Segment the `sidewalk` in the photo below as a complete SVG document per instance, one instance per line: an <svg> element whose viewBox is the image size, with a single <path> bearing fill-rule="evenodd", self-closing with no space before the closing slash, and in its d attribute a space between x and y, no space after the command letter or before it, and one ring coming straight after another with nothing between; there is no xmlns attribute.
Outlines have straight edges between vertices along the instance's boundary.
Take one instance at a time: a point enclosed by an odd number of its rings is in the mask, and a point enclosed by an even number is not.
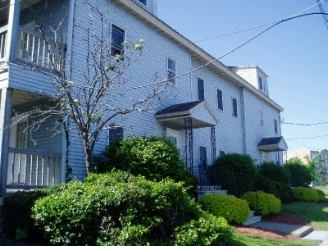
<svg viewBox="0 0 328 246"><path fill-rule="evenodd" d="M313 230L312 227L308 226L286 224L282 223L268 222L260 222L253 224L252 227L265 229L268 230L274 231L278 231L290 234L297 236L302 239L307 240L316 240L321 241L323 242L319 245L322 246L328 246L328 231Z"/></svg>

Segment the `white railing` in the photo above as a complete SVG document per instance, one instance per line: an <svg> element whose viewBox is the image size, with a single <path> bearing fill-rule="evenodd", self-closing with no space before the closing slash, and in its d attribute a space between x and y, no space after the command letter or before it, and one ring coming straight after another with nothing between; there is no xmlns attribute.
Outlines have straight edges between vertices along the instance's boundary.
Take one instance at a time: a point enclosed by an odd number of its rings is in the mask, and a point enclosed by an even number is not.
<svg viewBox="0 0 328 246"><path fill-rule="evenodd" d="M36 66L43 68L48 68L52 69L55 68L59 70L63 69L65 59L66 51L66 45L55 42L50 39L46 39L40 34L21 27L20 26L18 36L18 42L17 59Z"/></svg>
<svg viewBox="0 0 328 246"><path fill-rule="evenodd" d="M0 61L4 59L5 55L6 48L7 34L7 26L4 26L0 28Z"/></svg>
<svg viewBox="0 0 328 246"><path fill-rule="evenodd" d="M7 173L7 189L25 189L41 187L52 186L61 182L61 154L37 151L29 150L14 149L10 148L9 151Z"/></svg>

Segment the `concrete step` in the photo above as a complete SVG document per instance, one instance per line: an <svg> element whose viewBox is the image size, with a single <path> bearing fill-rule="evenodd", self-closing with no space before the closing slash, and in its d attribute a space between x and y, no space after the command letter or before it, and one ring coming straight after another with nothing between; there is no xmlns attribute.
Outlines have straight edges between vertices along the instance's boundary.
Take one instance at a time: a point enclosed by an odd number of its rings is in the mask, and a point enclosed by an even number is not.
<svg viewBox="0 0 328 246"><path fill-rule="evenodd" d="M247 226L252 225L261 221L262 217L260 216L254 216L250 217L247 221L242 224L245 226Z"/></svg>

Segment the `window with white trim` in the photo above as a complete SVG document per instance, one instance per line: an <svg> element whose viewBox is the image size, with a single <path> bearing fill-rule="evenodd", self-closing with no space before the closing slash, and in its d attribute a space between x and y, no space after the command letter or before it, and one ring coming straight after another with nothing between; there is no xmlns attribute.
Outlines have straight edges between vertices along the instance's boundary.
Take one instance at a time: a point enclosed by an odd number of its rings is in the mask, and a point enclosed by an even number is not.
<svg viewBox="0 0 328 246"><path fill-rule="evenodd" d="M238 112L237 99L233 98L232 99L232 105L233 111L232 112L233 116L238 117Z"/></svg>
<svg viewBox="0 0 328 246"><path fill-rule="evenodd" d="M274 119L274 130L277 135L278 133L278 123L276 119Z"/></svg>
<svg viewBox="0 0 328 246"><path fill-rule="evenodd" d="M112 56L119 55L123 55L124 51L123 43L125 38L125 31L115 25L112 25L111 36L111 54Z"/></svg>
<svg viewBox="0 0 328 246"><path fill-rule="evenodd" d="M15 147L18 149L26 149L27 147L27 121L25 121L17 123L16 134L16 140Z"/></svg>
<svg viewBox="0 0 328 246"><path fill-rule="evenodd" d="M222 91L218 89L217 90L217 97L218 105L218 109L223 110L223 102Z"/></svg>
<svg viewBox="0 0 328 246"><path fill-rule="evenodd" d="M198 78L198 100L200 101L204 101L204 96L205 98L204 93L204 80L200 78Z"/></svg>
<svg viewBox="0 0 328 246"><path fill-rule="evenodd" d="M123 139L124 135L124 132L123 127L117 126L111 126L109 130L109 136L108 141L110 145L113 141Z"/></svg>
<svg viewBox="0 0 328 246"><path fill-rule="evenodd" d="M167 78L171 83L175 83L176 81L175 76L176 78L176 64L175 60L174 60L170 58L168 58L167 61Z"/></svg>
<svg viewBox="0 0 328 246"><path fill-rule="evenodd" d="M260 124L262 128L264 125L264 116L262 111L260 111Z"/></svg>

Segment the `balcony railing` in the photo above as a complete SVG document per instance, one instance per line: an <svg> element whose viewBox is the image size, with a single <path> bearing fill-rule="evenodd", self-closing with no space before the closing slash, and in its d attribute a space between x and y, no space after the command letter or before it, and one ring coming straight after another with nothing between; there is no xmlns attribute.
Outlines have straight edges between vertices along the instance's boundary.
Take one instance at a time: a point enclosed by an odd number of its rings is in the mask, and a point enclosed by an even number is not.
<svg viewBox="0 0 328 246"><path fill-rule="evenodd" d="M62 171L61 164L61 154L36 151L28 150L15 149L9 148L9 154L7 172L7 189L29 189L50 186L57 184L61 182L61 175Z"/></svg>
<svg viewBox="0 0 328 246"><path fill-rule="evenodd" d="M7 32L7 26L5 26L0 28L0 61L4 60L6 48Z"/></svg>
<svg viewBox="0 0 328 246"><path fill-rule="evenodd" d="M54 41L50 39L46 39L40 34L21 27L20 26L18 36L18 42L17 59L28 63L37 67L53 69L54 68L59 71L62 70L64 65L66 52L66 46L63 44Z"/></svg>
<svg viewBox="0 0 328 246"><path fill-rule="evenodd" d="M16 61L21 62L37 67L50 69L54 69L61 71L64 67L66 52L66 45L59 43L47 38L45 39L40 33L34 32L23 27L19 27L17 41ZM0 27L0 62L4 60L6 53L7 38L7 34L8 26Z"/></svg>

